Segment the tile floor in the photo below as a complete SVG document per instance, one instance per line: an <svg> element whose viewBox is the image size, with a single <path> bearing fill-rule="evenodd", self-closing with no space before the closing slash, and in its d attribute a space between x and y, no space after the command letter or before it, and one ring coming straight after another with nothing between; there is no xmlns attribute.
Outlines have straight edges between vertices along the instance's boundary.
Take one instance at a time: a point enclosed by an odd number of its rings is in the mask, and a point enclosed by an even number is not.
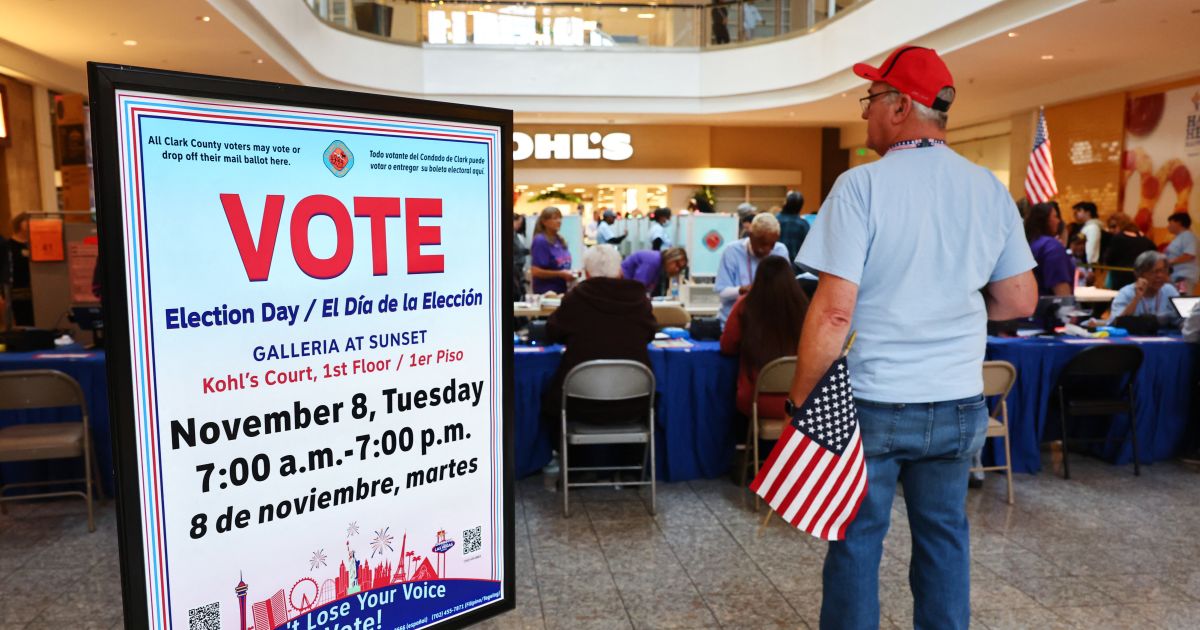
<svg viewBox="0 0 1200 630"><path fill-rule="evenodd" d="M659 485L658 517L649 517L637 491L604 488L579 491L572 518L562 519L560 496L546 489L540 476L518 482L516 518L517 609L482 625L496 629L743 628L815 628L818 619L824 544L775 523L763 532L738 489L724 479ZM1017 506L1005 504L1003 478L996 476L969 497L973 544L973 626L980 628L1200 628L1200 472L1172 462L1145 467L1139 479L1129 469L1077 458L1071 482L1046 472L1038 476L1017 475ZM120 628L121 618L115 518L111 502L99 509L98 532L87 535L79 501L13 505L0 520L0 628ZM911 601L905 574L910 548L903 504L898 500L881 570L882 626L911 627Z"/></svg>

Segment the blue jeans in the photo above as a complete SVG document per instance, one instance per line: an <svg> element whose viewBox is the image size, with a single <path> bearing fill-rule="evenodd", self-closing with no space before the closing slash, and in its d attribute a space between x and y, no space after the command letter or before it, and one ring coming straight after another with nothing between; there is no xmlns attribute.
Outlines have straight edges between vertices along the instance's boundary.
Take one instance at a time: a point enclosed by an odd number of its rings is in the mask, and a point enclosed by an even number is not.
<svg viewBox="0 0 1200 630"><path fill-rule="evenodd" d="M969 533L965 507L968 471L972 458L986 440L987 406L982 395L965 399L933 403L890 404L856 400L868 474L868 490L855 519L848 527L843 541L829 543L823 574L823 598L820 625L822 629L874 629L879 627L879 568L898 480L903 485L913 543L909 580L914 599L914 629L968 629L970 613L970 568Z"/></svg>

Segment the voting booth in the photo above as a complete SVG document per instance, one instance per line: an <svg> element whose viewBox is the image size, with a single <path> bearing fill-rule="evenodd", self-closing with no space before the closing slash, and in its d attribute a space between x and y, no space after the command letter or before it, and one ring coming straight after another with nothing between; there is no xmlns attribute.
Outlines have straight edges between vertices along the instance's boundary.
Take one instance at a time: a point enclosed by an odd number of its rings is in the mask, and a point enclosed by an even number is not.
<svg viewBox="0 0 1200 630"><path fill-rule="evenodd" d="M103 263L111 411L116 462L125 622L131 628L459 628L514 607L511 363L511 111L89 63L98 215Z"/></svg>

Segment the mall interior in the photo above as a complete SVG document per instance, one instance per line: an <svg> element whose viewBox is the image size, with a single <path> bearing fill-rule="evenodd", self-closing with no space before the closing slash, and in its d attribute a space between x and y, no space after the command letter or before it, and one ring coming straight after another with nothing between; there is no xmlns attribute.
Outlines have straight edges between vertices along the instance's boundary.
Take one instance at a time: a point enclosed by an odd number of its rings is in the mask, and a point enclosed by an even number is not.
<svg viewBox="0 0 1200 630"><path fill-rule="evenodd" d="M1200 0L499 0L4 0L0 5L0 295L0 628L407 628L476 625L487 628L1200 628L1200 288L1191 205L1200 195ZM346 334L428 326L430 362L454 361L453 344L487 349L452 367L432 366L428 382L397 365L389 386L487 405L424 412L372 444L405 457L369 462L370 435L359 435L364 463L346 478L347 492L422 460L441 489L324 507L317 456L305 481L265 480L284 457L271 449L324 447L264 428L209 422L280 405L348 445L362 426L346 374L375 380L373 362L333 365L295 340L275 363L219 367L222 387L240 388L253 369L274 374L279 404L171 388L171 369L149 370L137 336L144 315L166 349L168 331L138 309L138 274L137 229L112 130L88 63L183 73L255 81L256 111L293 106L272 84L318 88L328 104L374 102L369 115L436 119L438 111L512 111L494 157L504 201L438 211L424 225L479 225L481 279L460 295L447 334L383 307ZM851 445L824 473L796 447L808 402L789 398L813 369L811 388L829 365L790 347L748 350L771 339L811 349L838 286L850 285L903 339L880 340L853 310L864 335L844 346L855 389L872 391L871 345L918 358L899 370L917 384L959 379L923 370L921 343L960 323L935 309L910 336L907 320L953 291L971 259L913 279L925 253L994 251L1015 244L1040 297L1018 316L991 317L1000 273L972 285L974 362L984 360L979 429L958 401L955 455L930 454L930 428L919 461L957 462L948 521L930 520L919 464L905 463L890 488L875 481L914 400L856 403L870 489L822 485L864 459ZM892 202L867 195L869 235L838 233L855 172L886 197L888 163L943 150L958 170L1007 191L999 212L1008 233L971 234L973 244L920 240L923 219L884 223ZM893 50L931 48L953 77L953 99L935 147L878 146L874 126L881 101L923 112L899 74L918 71ZM912 254L889 270L904 302L867 302L868 284L810 262L852 241L870 249L884 239L911 240ZM224 251L269 256L249 200L250 239L207 240L194 217L169 216L161 228L204 243L159 273L183 288ZM219 442L235 492L180 501L207 509L218 539L200 540L189 506L172 507L171 475L209 478L215 467L194 455ZM582 355L634 366L596 365L588 399L625 398L641 405L587 408L561 398ZM635 315L589 300L588 287L634 279ZM879 512L873 532L856 502L844 540L823 522L844 494ZM301 408L306 368L314 390L346 397L341 417ZM482 459L450 465L416 456L458 440ZM192 430L155 406L170 396L198 409ZM787 281L774 290L755 272L780 255ZM237 280L239 294L266 302L273 283ZM196 307L234 302L195 281ZM951 205L934 178L919 212ZM212 105L222 94L180 87L169 94ZM264 343L231 326L211 343ZM237 508L284 501L238 525ZM825 248L789 247L796 225ZM443 612L413 593L453 593ZM417 344L418 335L397 333L380 346ZM838 565L861 552L853 580ZM331 144L321 169L342 170ZM366 596L401 599L367 611ZM279 182L317 192L301 175ZM865 79L858 64L879 68L879 81ZM633 337L634 355L615 349Z"/></svg>

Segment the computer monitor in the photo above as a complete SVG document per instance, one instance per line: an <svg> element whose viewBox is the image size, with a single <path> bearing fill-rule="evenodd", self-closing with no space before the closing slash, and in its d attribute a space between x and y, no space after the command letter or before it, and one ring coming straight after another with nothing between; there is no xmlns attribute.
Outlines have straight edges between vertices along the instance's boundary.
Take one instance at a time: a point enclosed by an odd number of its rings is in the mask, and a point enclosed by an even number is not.
<svg viewBox="0 0 1200 630"><path fill-rule="evenodd" d="M1197 304L1200 304L1200 297L1173 297L1171 301L1179 316L1186 319L1192 314Z"/></svg>
<svg viewBox="0 0 1200 630"><path fill-rule="evenodd" d="M1035 324L1048 331L1052 331L1058 326L1064 323L1063 311L1073 312L1078 304L1073 296L1040 296L1033 320Z"/></svg>

